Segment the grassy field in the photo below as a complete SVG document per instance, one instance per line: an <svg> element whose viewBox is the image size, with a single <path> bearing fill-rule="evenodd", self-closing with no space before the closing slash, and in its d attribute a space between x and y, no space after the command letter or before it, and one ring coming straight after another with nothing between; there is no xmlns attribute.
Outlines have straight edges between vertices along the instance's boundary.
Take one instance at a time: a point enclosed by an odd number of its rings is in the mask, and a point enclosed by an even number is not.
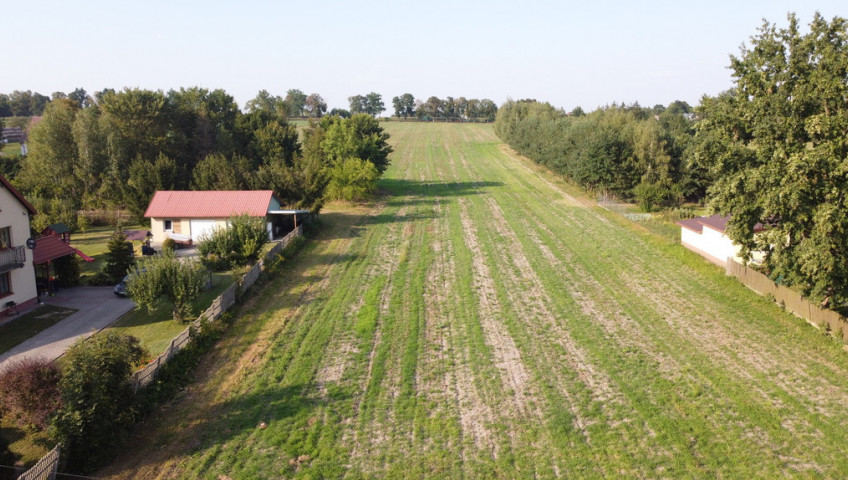
<svg viewBox="0 0 848 480"><path fill-rule="evenodd" d="M751 292L694 254L624 218L597 207L499 143L488 125L385 123L395 149L378 204L354 207L330 206L322 216L325 228L240 314L229 337L204 361L199 381L139 430L122 457L95 476L118 478L714 478L842 477L848 469L844 448L848 441L848 358L839 344Z"/></svg>

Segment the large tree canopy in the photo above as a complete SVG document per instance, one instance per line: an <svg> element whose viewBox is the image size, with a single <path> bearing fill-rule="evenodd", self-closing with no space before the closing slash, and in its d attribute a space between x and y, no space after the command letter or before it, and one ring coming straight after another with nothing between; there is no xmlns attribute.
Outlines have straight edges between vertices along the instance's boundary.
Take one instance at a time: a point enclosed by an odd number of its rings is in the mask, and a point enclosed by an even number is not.
<svg viewBox="0 0 848 480"><path fill-rule="evenodd" d="M788 27L781 29L767 22L731 62L735 87L717 98L703 98L699 135L711 139L710 158L705 158L717 180L709 190L711 208L719 213L732 215L727 232L749 252L756 249L766 251L766 266L775 278L781 277L814 297L846 302L848 295L848 137L848 37L845 19L836 17L830 23L816 13L808 33L802 34L795 16L790 14ZM754 237L754 227L759 222L768 226L764 234Z"/></svg>

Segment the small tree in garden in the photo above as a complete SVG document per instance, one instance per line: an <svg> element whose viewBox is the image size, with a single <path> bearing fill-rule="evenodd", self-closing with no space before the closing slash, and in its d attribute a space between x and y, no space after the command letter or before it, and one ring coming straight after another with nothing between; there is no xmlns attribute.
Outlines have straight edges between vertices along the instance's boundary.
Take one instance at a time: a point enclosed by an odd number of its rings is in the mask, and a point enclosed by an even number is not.
<svg viewBox="0 0 848 480"><path fill-rule="evenodd" d="M198 245L198 251L206 264L214 267L225 265L242 265L257 259L263 244L268 240L268 234L265 228L264 221L260 218L250 217L246 215L230 217L228 227L223 229L217 229L206 239Z"/></svg>
<svg viewBox="0 0 848 480"><path fill-rule="evenodd" d="M133 386L130 381L132 373L146 357L146 352L141 346L137 338L112 332L106 332L78 342L65 353L63 377L59 383L62 405L53 418L51 434L64 446L70 469L88 471L113 455L120 440L134 422L136 415Z"/></svg>
<svg viewBox="0 0 848 480"><path fill-rule="evenodd" d="M174 318L180 321L188 321L192 315L192 301L198 297L202 291L207 272L198 259L194 258L187 258L181 259L174 256L172 252L164 251L162 255L155 256L145 260L137 267L132 270L127 285L128 294L139 308L146 308L151 312L163 298L172 304Z"/></svg>
<svg viewBox="0 0 848 480"><path fill-rule="evenodd" d="M115 231L107 246L108 250L100 271L108 278L109 283L117 283L125 276L130 268L135 264L135 260L131 243L127 242L126 236L121 231Z"/></svg>
<svg viewBox="0 0 848 480"><path fill-rule="evenodd" d="M17 362L7 367L0 376L0 415L14 419L22 426L35 428L41 430L45 429L48 424L47 419L61 404L58 385L61 375L59 368L54 363L41 359L26 359Z"/></svg>

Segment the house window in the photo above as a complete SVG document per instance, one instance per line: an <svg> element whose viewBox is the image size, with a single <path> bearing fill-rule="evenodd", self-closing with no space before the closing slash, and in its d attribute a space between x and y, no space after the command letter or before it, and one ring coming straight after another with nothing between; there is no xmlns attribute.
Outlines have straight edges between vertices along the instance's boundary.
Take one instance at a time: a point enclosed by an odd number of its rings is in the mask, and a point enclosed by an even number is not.
<svg viewBox="0 0 848 480"><path fill-rule="evenodd" d="M0 249L5 249L12 247L10 227L0 228Z"/></svg>
<svg viewBox="0 0 848 480"><path fill-rule="evenodd" d="M4 296L9 295L13 293L11 289L11 281L9 271L4 273L0 274L0 296Z"/></svg>
<svg viewBox="0 0 848 480"><path fill-rule="evenodd" d="M163 221L164 229L166 231L172 231L173 229L172 220L168 219Z"/></svg>

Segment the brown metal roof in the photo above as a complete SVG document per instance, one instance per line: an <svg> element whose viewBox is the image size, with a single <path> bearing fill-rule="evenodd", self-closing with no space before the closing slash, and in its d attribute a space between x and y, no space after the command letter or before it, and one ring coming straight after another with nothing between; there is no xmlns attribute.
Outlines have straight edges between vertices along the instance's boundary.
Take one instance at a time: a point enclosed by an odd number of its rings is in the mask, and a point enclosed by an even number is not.
<svg viewBox="0 0 848 480"><path fill-rule="evenodd" d="M676 222L676 224L689 229L697 233L702 233L703 229L703 226L707 226L721 233L725 233L730 216L728 215L719 215L714 215L703 217L697 217ZM757 223L754 227L754 232L759 232L764 230L763 224Z"/></svg>
<svg viewBox="0 0 848 480"><path fill-rule="evenodd" d="M31 215L37 214L36 210L24 197L4 176L0 175L0 183L12 193L21 203L28 210Z"/></svg>
<svg viewBox="0 0 848 480"><path fill-rule="evenodd" d="M258 190L254 191L156 191L145 214L146 218L225 218L234 215L246 214L255 217L265 216L268 212L273 194L272 190Z"/></svg>
<svg viewBox="0 0 848 480"><path fill-rule="evenodd" d="M33 264L38 265L58 258L77 253L76 249L65 243L59 237L53 236L45 236L36 239L36 244L33 250Z"/></svg>

